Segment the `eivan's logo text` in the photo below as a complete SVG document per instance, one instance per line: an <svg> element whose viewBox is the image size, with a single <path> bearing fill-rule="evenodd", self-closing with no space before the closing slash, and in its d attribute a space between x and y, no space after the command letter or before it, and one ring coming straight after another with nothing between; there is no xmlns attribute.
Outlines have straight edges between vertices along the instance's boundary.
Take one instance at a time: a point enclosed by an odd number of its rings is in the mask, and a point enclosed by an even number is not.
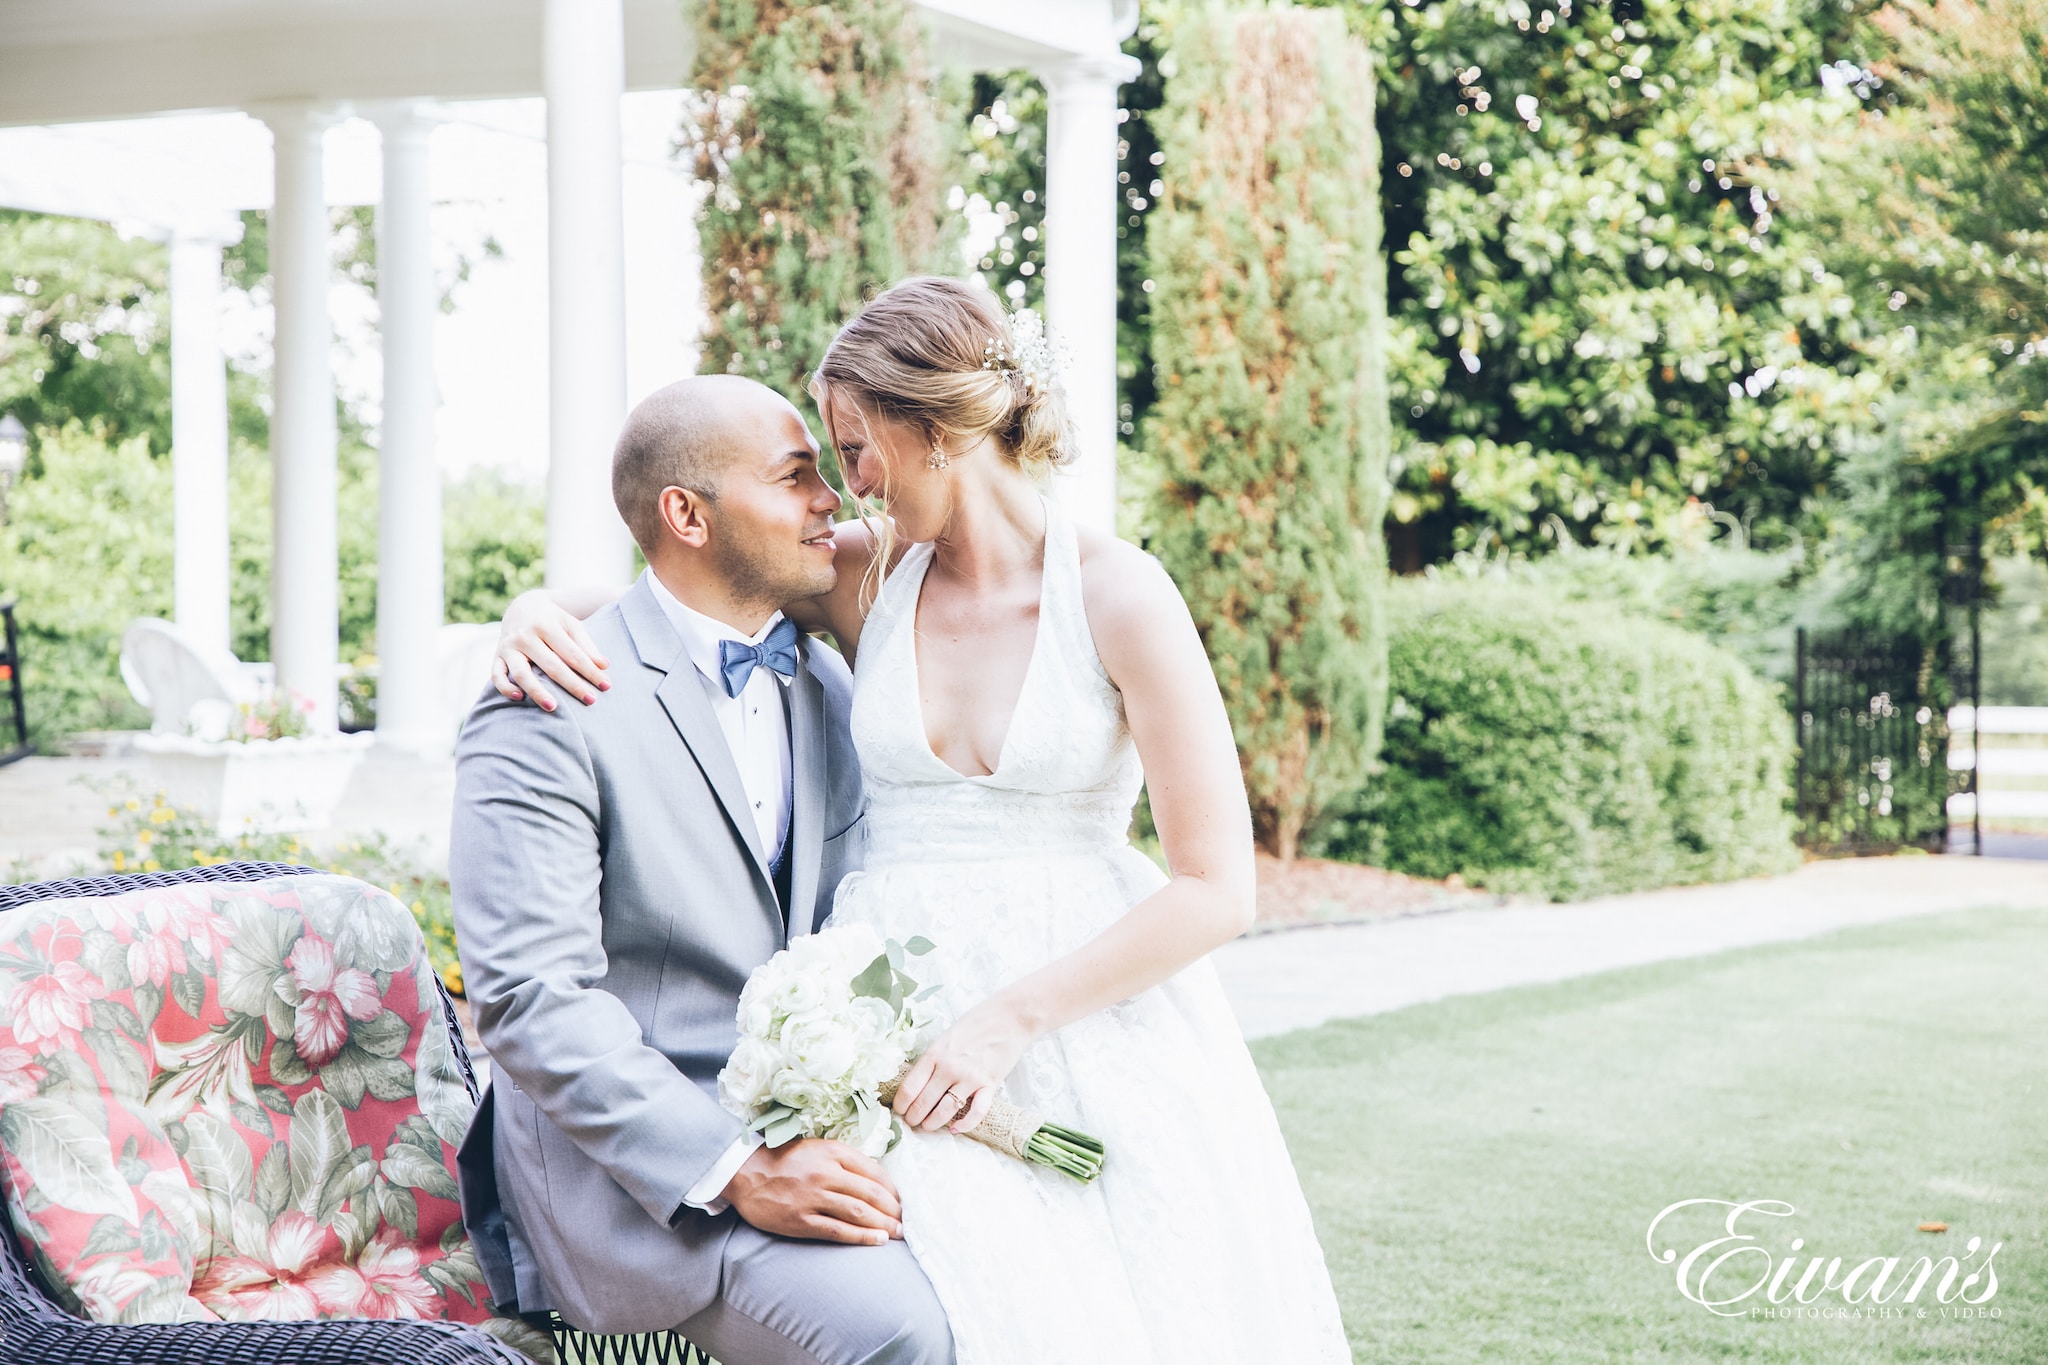
<svg viewBox="0 0 2048 1365"><path fill-rule="evenodd" d="M1997 1317L1999 1310L1981 1308L1998 1292L1993 1260L2003 1243L1994 1243L1985 1251L1981 1237L1969 1237L1961 1255L1923 1256L1900 1272L1910 1257L1873 1255L1843 1272L1844 1258L1809 1255L1800 1269L1803 1238L1792 1237L1785 1256L1774 1255L1742 1221L1755 1228L1757 1218L1790 1218L1797 1212L1790 1203L1774 1200L1687 1199L1669 1205L1650 1222L1646 1237L1647 1250L1660 1265L1673 1265L1676 1285L1682 1296L1718 1315L1766 1317L1903 1317L1927 1314L1920 1295L1933 1280L1932 1301L1942 1317ZM1682 1254L1676 1246L1659 1247L1658 1227L1677 1210L1703 1205L1726 1208L1722 1235L1704 1240Z"/></svg>

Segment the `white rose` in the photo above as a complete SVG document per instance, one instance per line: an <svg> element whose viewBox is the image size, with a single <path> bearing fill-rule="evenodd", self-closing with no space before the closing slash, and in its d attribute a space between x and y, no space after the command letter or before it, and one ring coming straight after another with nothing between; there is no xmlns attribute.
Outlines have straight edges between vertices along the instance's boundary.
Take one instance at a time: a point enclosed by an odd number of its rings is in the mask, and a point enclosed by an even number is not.
<svg viewBox="0 0 2048 1365"><path fill-rule="evenodd" d="M827 990L817 975L807 972L793 976L779 986L772 997L775 1011L791 1016L802 1015L819 1008L826 1003Z"/></svg>
<svg viewBox="0 0 2048 1365"><path fill-rule="evenodd" d="M902 1047L885 1044L879 1044L863 1051L854 1071L853 1081L862 1089L871 1089L895 1078L909 1056Z"/></svg>
<svg viewBox="0 0 2048 1365"><path fill-rule="evenodd" d="M776 1067L775 1051L758 1037L743 1037L717 1079L720 1100L730 1111L741 1117L748 1117L765 1096Z"/></svg>
<svg viewBox="0 0 2048 1365"><path fill-rule="evenodd" d="M769 1092L775 1101L801 1113L815 1114L826 1098L825 1088L794 1068L786 1067L775 1073Z"/></svg>
<svg viewBox="0 0 2048 1365"><path fill-rule="evenodd" d="M859 997L850 1002L848 1011L860 1043L865 1047L885 1039L896 1026L896 1016L885 1001L872 997Z"/></svg>
<svg viewBox="0 0 2048 1365"><path fill-rule="evenodd" d="M740 1033L747 1038L765 1039L773 1028L773 1008L765 998L749 999L743 995L738 1008L737 1021Z"/></svg>

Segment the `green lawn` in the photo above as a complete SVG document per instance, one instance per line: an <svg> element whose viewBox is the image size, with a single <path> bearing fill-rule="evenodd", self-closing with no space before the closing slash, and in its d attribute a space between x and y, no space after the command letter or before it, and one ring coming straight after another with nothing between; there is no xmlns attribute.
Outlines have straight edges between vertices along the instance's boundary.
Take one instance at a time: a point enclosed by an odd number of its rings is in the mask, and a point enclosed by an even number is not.
<svg viewBox="0 0 2048 1365"><path fill-rule="evenodd" d="M2048 914L1983 909L1843 932L1821 938L1433 1004L1266 1040L1255 1047L1316 1216L1357 1361L2048 1362ZM1686 1198L1786 1200L1797 1216L1744 1222L1776 1260L1803 1236L1794 1281L1810 1256L1843 1257L1843 1269L1875 1256L1963 1256L1970 1235L1997 1243L1997 1320L1944 1319L1931 1281L1918 1297L1925 1319L1788 1321L1717 1317L1679 1295L1673 1268L1651 1260L1644 1233L1661 1208ZM1697 1210L1669 1245L1681 1254L1718 1232L1722 1210ZM1755 1280L1758 1257L1715 1283L1734 1291ZM1939 1220L1948 1233L1919 1232L1916 1223ZM1839 1292L1813 1301L1844 1308Z"/></svg>

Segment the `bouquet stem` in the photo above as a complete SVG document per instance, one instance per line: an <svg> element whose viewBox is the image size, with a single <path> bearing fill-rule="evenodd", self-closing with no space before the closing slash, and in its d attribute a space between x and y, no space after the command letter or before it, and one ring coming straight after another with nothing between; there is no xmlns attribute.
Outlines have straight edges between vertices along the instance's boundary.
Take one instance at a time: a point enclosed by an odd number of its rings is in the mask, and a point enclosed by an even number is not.
<svg viewBox="0 0 2048 1365"><path fill-rule="evenodd" d="M998 1097L994 1099L978 1125L962 1135L1019 1160L1051 1168L1085 1184L1101 1174L1106 1158L1105 1145L1097 1138L1044 1120L1041 1116ZM892 1104L903 1076L909 1071L908 1063L896 1078L879 1086L878 1097L884 1106Z"/></svg>

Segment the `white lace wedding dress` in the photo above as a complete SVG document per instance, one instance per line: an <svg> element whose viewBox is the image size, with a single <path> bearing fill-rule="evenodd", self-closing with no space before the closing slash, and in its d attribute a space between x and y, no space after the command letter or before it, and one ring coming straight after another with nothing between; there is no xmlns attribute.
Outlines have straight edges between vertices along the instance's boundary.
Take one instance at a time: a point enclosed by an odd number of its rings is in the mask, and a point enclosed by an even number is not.
<svg viewBox="0 0 2048 1365"><path fill-rule="evenodd" d="M1212 966L1205 958L1159 986L1063 1028L1031 1045L1004 1087L1010 1099L1106 1141L1107 1168L1090 1186L949 1134L911 1133L885 1161L903 1197L906 1238L950 1316L961 1365L1249 1365L1252 1361L1307 1365L1350 1360L1327 1270L1278 1124ZM913 546L887 580L862 632L851 726L870 788L868 865L840 886L832 922L866 922L894 938L929 937L941 1021L1087 941L1166 880L1125 838L1143 775L1116 691L1101 668L1084 613L1078 553L1071 528L1050 501L1035 650L995 772L963 777L932 753L923 724L912 631L932 546Z"/></svg>

